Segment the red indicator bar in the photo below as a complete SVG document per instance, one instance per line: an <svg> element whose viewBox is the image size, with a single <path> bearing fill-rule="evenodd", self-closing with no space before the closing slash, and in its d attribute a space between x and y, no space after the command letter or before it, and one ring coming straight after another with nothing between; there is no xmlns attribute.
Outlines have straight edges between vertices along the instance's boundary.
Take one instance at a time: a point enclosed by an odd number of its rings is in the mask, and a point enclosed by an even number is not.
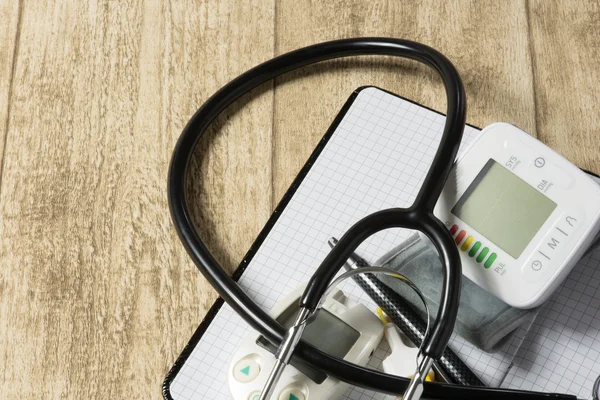
<svg viewBox="0 0 600 400"><path fill-rule="evenodd" d="M453 237L454 235L458 230L458 227L455 223L450 229L450 233Z"/></svg>

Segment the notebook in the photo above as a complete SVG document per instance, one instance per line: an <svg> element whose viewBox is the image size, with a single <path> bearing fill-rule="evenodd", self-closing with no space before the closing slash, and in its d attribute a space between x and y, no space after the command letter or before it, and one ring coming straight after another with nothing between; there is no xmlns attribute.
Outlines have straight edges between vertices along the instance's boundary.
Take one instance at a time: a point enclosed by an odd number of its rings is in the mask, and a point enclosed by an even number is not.
<svg viewBox="0 0 600 400"><path fill-rule="evenodd" d="M308 280L329 251L327 240L333 236L340 237L345 230L362 217L384 208L409 206L415 198L437 148L445 119L441 114L377 88L365 87L354 92L284 197L234 276L251 297L267 311L279 298ZM211 309L168 375L163 387L164 398L180 400L231 398L227 384L229 364L237 346L251 329L229 306L219 299ZM450 347L490 386L508 385L514 388L528 381L508 372L516 359L516 370L528 371L525 359L514 358L524 341L530 350L537 339L526 335L532 323L536 333L551 335L531 320L499 352L492 354L485 353L456 335L452 337ZM360 246L357 252L369 261L373 262L410 235L411 231L400 228L377 233ZM373 309L375 305L352 280L347 280L340 287L346 294ZM342 399L395 399L389 396L351 386ZM383 341L368 365L377 369L389 351L387 343ZM461 152L481 133L469 125L465 130ZM585 262L592 265L594 258L587 258Z"/></svg>
<svg viewBox="0 0 600 400"><path fill-rule="evenodd" d="M591 399L592 384L600 374L600 246L595 246L590 253L581 260L561 286L544 306L535 320L516 357L503 386L528 390L568 393L576 395L582 399Z"/></svg>

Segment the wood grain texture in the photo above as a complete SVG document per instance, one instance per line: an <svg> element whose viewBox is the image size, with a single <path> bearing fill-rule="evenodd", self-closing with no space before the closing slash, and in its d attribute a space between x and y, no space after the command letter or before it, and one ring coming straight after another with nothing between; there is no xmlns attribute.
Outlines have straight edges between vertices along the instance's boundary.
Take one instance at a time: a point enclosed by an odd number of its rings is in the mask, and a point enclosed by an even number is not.
<svg viewBox="0 0 600 400"><path fill-rule="evenodd" d="M14 69L16 64L15 56L18 48L19 30L20 10L21 12L20 2L8 0L0 1L0 180L2 175L4 148L9 119L10 105L9 98L11 97L12 79Z"/></svg>
<svg viewBox="0 0 600 400"><path fill-rule="evenodd" d="M535 112L525 2L439 2L435 0L418 2L348 1L312 2L299 14L297 1L282 0L277 4L277 53L317 42L338 38L358 36L393 36L423 42L441 51L453 61L463 77L468 97L468 122L480 126L496 121L510 121L535 134ZM337 113L343 103L355 88L365 85L376 85L438 110L445 110L445 97L443 88L436 74L420 64L380 57L374 58L364 58L332 62L308 69L280 82L275 91L275 164L274 172L275 198L279 199Z"/></svg>
<svg viewBox="0 0 600 400"><path fill-rule="evenodd" d="M1 0L0 5L0 145L3 169L0 178L0 389L4 398L160 398L160 383L216 296L188 259L171 225L166 197L166 176L172 148L189 117L215 90L245 70L277 54L323 40L363 35L400 37L426 42L446 54L460 70L468 92L468 121L480 127L495 121L509 121L540 137L577 164L600 173L600 147L597 82L600 77L599 7L597 2L499 1L356 1L260 0L240 3L234 0L192 1L23 1ZM445 106L443 89L433 73L416 64L387 58L364 58L327 63L288 75L252 93L223 115L200 144L190 175L188 196L193 205L196 224L217 258L231 271L237 264L349 94L360 85L377 85L442 111Z"/></svg>
<svg viewBox="0 0 600 400"><path fill-rule="evenodd" d="M536 112L538 124L538 133L542 141L561 152L564 156L580 167L600 174L600 62L600 1L567 2L543 1L532 1L529 5L532 56L534 61L535 75Z"/></svg>
<svg viewBox="0 0 600 400"><path fill-rule="evenodd" d="M162 379L216 296L190 263L172 228L166 200L166 175L172 148L187 119L210 94L233 77L273 54L272 1L240 6L233 2L100 2L56 1L25 5L11 101L11 111L1 195L0 308L0 387L4 398L160 398ZM270 213L270 150L272 95L268 92L257 97L244 113L223 117L221 130L207 143L209 158L195 162L205 178L194 204L205 209L211 225L202 227L220 259L231 267L231 260L240 258Z"/></svg>

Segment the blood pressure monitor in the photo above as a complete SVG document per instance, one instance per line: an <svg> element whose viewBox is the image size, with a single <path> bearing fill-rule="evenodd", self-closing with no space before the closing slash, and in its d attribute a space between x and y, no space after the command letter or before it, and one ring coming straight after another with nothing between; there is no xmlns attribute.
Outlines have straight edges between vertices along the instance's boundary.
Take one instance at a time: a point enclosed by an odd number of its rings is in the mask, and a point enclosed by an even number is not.
<svg viewBox="0 0 600 400"><path fill-rule="evenodd" d="M478 138L457 162L433 213L445 222L459 249L464 275L508 304L520 308L531 308L542 304L564 279L589 245L600 228L600 186L566 159L520 129L506 123L497 123L486 127Z"/></svg>
<svg viewBox="0 0 600 400"><path fill-rule="evenodd" d="M352 301L339 290L335 290L324 302L315 319L308 324L301 338L325 353L365 367L382 339L384 327L378 317L363 305ZM229 368L229 388L234 400L257 400L275 363L274 354L278 349L257 333L253 332L245 338L234 355ZM276 400L337 399L345 392L349 385L323 373L307 364L293 358L290 364L284 371L274 392ZM279 301L269 313L281 324L287 328L291 327L299 312L299 299L305 288L304 284Z"/></svg>

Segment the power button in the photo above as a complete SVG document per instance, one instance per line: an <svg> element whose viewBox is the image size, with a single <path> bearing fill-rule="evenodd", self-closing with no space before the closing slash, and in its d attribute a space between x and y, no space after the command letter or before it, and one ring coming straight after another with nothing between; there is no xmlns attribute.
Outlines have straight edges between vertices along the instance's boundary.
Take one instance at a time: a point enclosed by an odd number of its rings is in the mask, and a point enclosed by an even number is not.
<svg viewBox="0 0 600 400"><path fill-rule="evenodd" d="M537 156L530 161L531 165L537 170L536 173L540 173L547 182L555 183L559 187L566 189L573 187L575 183L574 179L566 172L555 165L552 162L541 156Z"/></svg>
<svg viewBox="0 0 600 400"><path fill-rule="evenodd" d="M537 168L541 168L544 167L545 163L545 159L542 157L538 157L534 160L534 164Z"/></svg>

